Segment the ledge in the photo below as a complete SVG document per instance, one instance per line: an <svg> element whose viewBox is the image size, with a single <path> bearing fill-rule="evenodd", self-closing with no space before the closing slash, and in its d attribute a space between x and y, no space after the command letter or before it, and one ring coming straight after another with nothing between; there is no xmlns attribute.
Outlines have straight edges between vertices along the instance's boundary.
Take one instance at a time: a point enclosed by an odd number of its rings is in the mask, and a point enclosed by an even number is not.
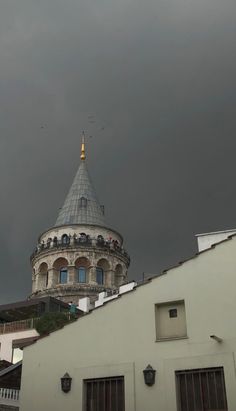
<svg viewBox="0 0 236 411"><path fill-rule="evenodd" d="M71 284L65 283L67 284L58 284L53 287L37 290L32 293L30 297L32 296L36 296L38 294L43 293L47 294L56 293L59 291L63 292L68 291L66 292L72 291L70 292L77 291L75 292L81 291L85 291L85 292L89 291L98 293L107 290L112 290L116 288L114 287L110 287L103 285L90 285L86 283L85 285L81 285L80 283L76 284Z"/></svg>
<svg viewBox="0 0 236 411"><path fill-rule="evenodd" d="M181 340L190 338L187 336L182 336L180 337L174 337L160 338L155 340L155 342L159 342L170 341Z"/></svg>
<svg viewBox="0 0 236 411"><path fill-rule="evenodd" d="M128 254L124 249L120 248L113 248L106 245L101 245L89 243L75 243L73 244L58 244L54 246L46 246L43 248L34 252L30 258L31 262L44 255L67 251L68 252L76 252L80 251L87 252L104 253L112 255L116 255L120 258L126 261L129 266L130 262L130 258Z"/></svg>

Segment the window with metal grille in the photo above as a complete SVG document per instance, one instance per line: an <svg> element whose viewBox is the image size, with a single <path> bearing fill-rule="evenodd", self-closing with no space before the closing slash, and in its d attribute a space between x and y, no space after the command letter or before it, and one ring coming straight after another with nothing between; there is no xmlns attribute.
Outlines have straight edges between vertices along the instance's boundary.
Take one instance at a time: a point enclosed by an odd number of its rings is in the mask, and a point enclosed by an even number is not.
<svg viewBox="0 0 236 411"><path fill-rule="evenodd" d="M176 371L177 391L178 411L228 411L225 386L224 373L223 367L218 367L216 368L212 368Z"/></svg>
<svg viewBox="0 0 236 411"><path fill-rule="evenodd" d="M116 377L94 379L84 380L85 396L85 406L84 411L125 411L124 386L124 376Z"/></svg>

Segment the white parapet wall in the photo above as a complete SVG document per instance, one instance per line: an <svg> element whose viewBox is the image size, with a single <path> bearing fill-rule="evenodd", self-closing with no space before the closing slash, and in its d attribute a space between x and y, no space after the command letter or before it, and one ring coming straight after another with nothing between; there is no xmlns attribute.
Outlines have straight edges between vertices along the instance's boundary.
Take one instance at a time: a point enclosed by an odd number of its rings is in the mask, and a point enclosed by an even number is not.
<svg viewBox="0 0 236 411"><path fill-rule="evenodd" d="M131 282L130 282L119 287L119 294L122 294L133 290L137 285L138 284L134 281L133 281Z"/></svg>
<svg viewBox="0 0 236 411"><path fill-rule="evenodd" d="M79 299L78 306L77 308L85 313L88 313L93 307L91 305L90 298L88 297L84 297L86 298Z"/></svg>
<svg viewBox="0 0 236 411"><path fill-rule="evenodd" d="M96 308L111 300L115 299L121 295L128 292L133 290L137 285L138 284L134 281L131 282L123 285L118 288L120 289L114 290L114 291L110 293L105 291L98 294L98 299L99 300L95 301L95 305L92 305L89 297L84 297L86 298L79 299L78 306L77 308L84 312L85 313L87 313L95 307Z"/></svg>
<svg viewBox="0 0 236 411"><path fill-rule="evenodd" d="M97 302L96 300L95 303L95 308L96 308L103 305L106 302L117 298L119 294L118 293L110 295L109 296L107 292L101 292L103 293L99 293L98 298Z"/></svg>
<svg viewBox="0 0 236 411"><path fill-rule="evenodd" d="M200 252L211 247L214 244L216 244L222 241L227 239L230 235L236 234L236 229L232 229L230 230L226 230L222 231L212 232L200 234L196 234L197 241L198 245L198 251Z"/></svg>
<svg viewBox="0 0 236 411"><path fill-rule="evenodd" d="M133 281L132 282L125 284L119 287L119 289L115 292L111 294L110 294L106 292L99 293L97 302L96 300L95 302L95 308L96 308L111 300L115 299L121 295L128 292L133 290L137 285L137 283Z"/></svg>
<svg viewBox="0 0 236 411"><path fill-rule="evenodd" d="M30 329L30 330L8 333L4 334L0 334L0 359L12 362L12 358L13 350L14 347L17 347L17 341L30 339L39 335L35 329Z"/></svg>

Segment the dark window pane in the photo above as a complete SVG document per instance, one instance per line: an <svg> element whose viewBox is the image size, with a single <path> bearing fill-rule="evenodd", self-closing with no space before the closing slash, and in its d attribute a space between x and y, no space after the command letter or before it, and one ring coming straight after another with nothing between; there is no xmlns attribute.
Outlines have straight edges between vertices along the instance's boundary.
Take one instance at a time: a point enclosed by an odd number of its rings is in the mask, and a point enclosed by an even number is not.
<svg viewBox="0 0 236 411"><path fill-rule="evenodd" d="M169 317L172 318L176 318L177 316L177 309L170 309L169 312Z"/></svg>
<svg viewBox="0 0 236 411"><path fill-rule="evenodd" d="M60 283L63 284L67 283L67 270L68 269L64 268L60 270Z"/></svg>
<svg viewBox="0 0 236 411"><path fill-rule="evenodd" d="M78 272L78 282L83 283L87 282L86 281L86 268L84 267L79 267Z"/></svg>
<svg viewBox="0 0 236 411"><path fill-rule="evenodd" d="M195 406L196 410L201 410L203 409L203 405L202 394L200 380L200 374L198 373L193 373L192 375L193 377L193 381L195 393Z"/></svg>
<svg viewBox="0 0 236 411"><path fill-rule="evenodd" d="M96 280L97 284L102 285L104 281L104 278L103 269L99 267L97 267L96 270Z"/></svg>

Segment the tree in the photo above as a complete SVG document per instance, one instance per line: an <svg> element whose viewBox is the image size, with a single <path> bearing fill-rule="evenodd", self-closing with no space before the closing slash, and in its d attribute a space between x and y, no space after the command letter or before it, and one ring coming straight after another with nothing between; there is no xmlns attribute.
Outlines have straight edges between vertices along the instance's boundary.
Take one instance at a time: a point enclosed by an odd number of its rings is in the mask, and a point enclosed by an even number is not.
<svg viewBox="0 0 236 411"><path fill-rule="evenodd" d="M51 313L46 313L39 318L36 323L35 327L37 332L41 335L45 335L50 333L51 332L61 328L66 324L67 324L75 320L75 317L70 315L70 317L68 317L65 313L59 312L49 312Z"/></svg>

